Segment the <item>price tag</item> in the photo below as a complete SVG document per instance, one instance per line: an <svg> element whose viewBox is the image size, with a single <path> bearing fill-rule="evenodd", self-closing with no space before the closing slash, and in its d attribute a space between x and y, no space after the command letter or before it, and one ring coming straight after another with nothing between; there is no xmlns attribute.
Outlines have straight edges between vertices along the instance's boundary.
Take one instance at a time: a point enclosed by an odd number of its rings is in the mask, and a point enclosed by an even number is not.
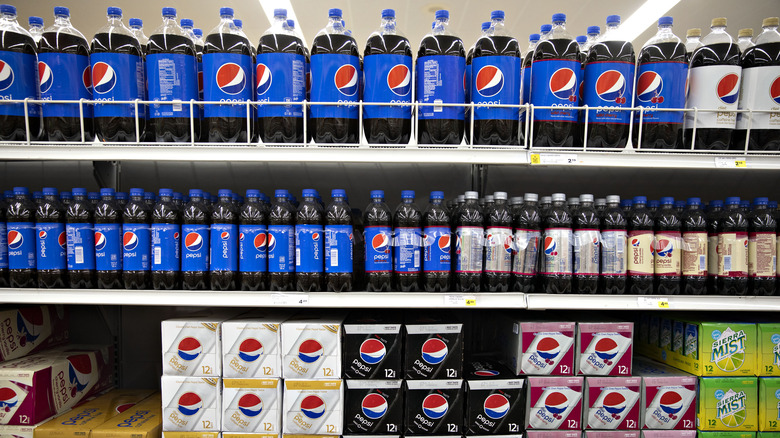
<svg viewBox="0 0 780 438"><path fill-rule="evenodd" d="M531 156L530 163L533 165L537 165L541 163L540 154L536 153L538 154L531 154Z"/></svg>
<svg viewBox="0 0 780 438"><path fill-rule="evenodd" d="M271 295L272 301L274 305L285 306L305 306L309 304L309 298L308 294L300 293L272 293Z"/></svg>
<svg viewBox="0 0 780 438"><path fill-rule="evenodd" d="M735 159L732 157L715 157L715 166L718 168L747 168L747 163L746 159Z"/></svg>
<svg viewBox="0 0 780 438"><path fill-rule="evenodd" d="M746 160L736 160L735 163L735 167L741 168L745 168L747 167L747 163Z"/></svg>
<svg viewBox="0 0 780 438"><path fill-rule="evenodd" d="M563 165L578 164L577 155L575 154L561 154L539 153L531 154L531 164L548 165Z"/></svg>
<svg viewBox="0 0 780 438"><path fill-rule="evenodd" d="M470 295L444 295L444 305L450 307L474 307L477 303L476 296Z"/></svg>
<svg viewBox="0 0 780 438"><path fill-rule="evenodd" d="M637 297L637 303L638 307L643 308L654 309L670 309L670 304L667 297Z"/></svg>

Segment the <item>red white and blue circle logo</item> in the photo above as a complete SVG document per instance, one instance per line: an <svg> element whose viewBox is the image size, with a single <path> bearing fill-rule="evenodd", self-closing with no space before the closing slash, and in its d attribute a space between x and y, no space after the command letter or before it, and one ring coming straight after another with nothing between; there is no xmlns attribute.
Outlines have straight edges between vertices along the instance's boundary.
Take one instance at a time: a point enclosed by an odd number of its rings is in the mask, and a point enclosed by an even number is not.
<svg viewBox="0 0 780 438"><path fill-rule="evenodd" d="M185 248L189 251L193 252L198 251L202 248L204 242L202 237L199 233L195 232L189 232L185 237L184 242Z"/></svg>
<svg viewBox="0 0 780 438"><path fill-rule="evenodd" d="M256 250L260 251L264 250L267 244L267 234L265 233L260 233L255 236L253 243Z"/></svg>
<svg viewBox="0 0 780 438"><path fill-rule="evenodd" d="M22 347L28 342L35 342L44 331L41 327L44 323L43 313L40 307L20 308L17 315L17 328L21 336L20 337L19 343Z"/></svg>
<svg viewBox="0 0 780 438"><path fill-rule="evenodd" d="M87 90L91 92L92 86L92 75L90 66L86 66L82 74L82 81L84 86Z"/></svg>
<svg viewBox="0 0 780 438"><path fill-rule="evenodd" d="M224 241L229 240L230 236L230 234L228 231L224 231L220 234L220 238Z"/></svg>
<svg viewBox="0 0 780 438"><path fill-rule="evenodd" d="M717 94L719 99L726 104L733 104L737 102L739 94L739 83L740 79L738 75L734 73L729 73L722 77L717 84Z"/></svg>
<svg viewBox="0 0 780 438"><path fill-rule="evenodd" d="M316 232L315 232L311 234L312 241L316 242L320 240L320 233Z"/></svg>
<svg viewBox="0 0 780 438"><path fill-rule="evenodd" d="M663 103L664 99L661 95L663 88L663 80L661 75L653 71L646 71L640 75L637 81L637 99L642 102L659 103Z"/></svg>
<svg viewBox="0 0 780 438"><path fill-rule="evenodd" d="M544 404L546 410L552 414L556 419L560 419L562 414L566 411L569 405L569 401L565 394L556 391L549 393L545 399Z"/></svg>
<svg viewBox="0 0 780 438"><path fill-rule="evenodd" d="M504 85L504 76L502 72L498 67L492 65L488 65L481 68L474 79L476 85L476 89L479 94L484 97L492 97L498 94L502 89Z"/></svg>
<svg viewBox="0 0 780 438"><path fill-rule="evenodd" d="M334 77L335 86L344 96L352 96L356 94L358 90L358 85L359 76L355 67L351 65L347 64L338 68Z"/></svg>
<svg viewBox="0 0 780 438"><path fill-rule="evenodd" d="M605 410L615 419L619 419L619 415L625 410L627 403L625 397L621 393L617 392L609 392L604 398L602 403Z"/></svg>
<svg viewBox="0 0 780 438"><path fill-rule="evenodd" d="M373 237L371 242L372 248L376 251L380 253L389 253L390 249L390 243L389 236L384 233L380 233Z"/></svg>
<svg viewBox="0 0 780 438"><path fill-rule="evenodd" d="M217 69L216 78L216 83L219 89L226 94L235 95L243 91L246 85L247 79L244 70L238 65L234 63L225 63Z"/></svg>
<svg viewBox="0 0 780 438"><path fill-rule="evenodd" d="M249 393L244 395L239 399L238 404L238 408L242 414L248 417L254 417L260 414L263 409L263 402L260 397L253 393Z"/></svg>
<svg viewBox="0 0 780 438"><path fill-rule="evenodd" d="M503 244L505 252L508 254L513 254L514 252L513 239L511 235L506 235Z"/></svg>
<svg viewBox="0 0 780 438"><path fill-rule="evenodd" d="M317 361L324 354L324 350L321 344L317 341L312 339L308 339L301 343L298 349L298 356L303 362L308 363L312 363Z"/></svg>
<svg viewBox="0 0 780 438"><path fill-rule="evenodd" d="M96 62L92 68L92 82L94 91L100 94L104 94L110 92L116 84L117 80L115 71L110 65L104 62Z"/></svg>
<svg viewBox="0 0 780 438"><path fill-rule="evenodd" d="M429 394L423 401L423 412L427 417L435 420L443 417L448 412L448 402L441 394Z"/></svg>
<svg viewBox="0 0 780 438"><path fill-rule="evenodd" d="M495 370L478 370L473 373L473 374L477 376L486 377L493 377L497 376L501 373L500 372Z"/></svg>
<svg viewBox="0 0 780 438"><path fill-rule="evenodd" d="M196 359L202 351L202 347L200 342L196 339L192 337L185 337L179 342L178 349L178 355L184 360L190 361Z"/></svg>
<svg viewBox="0 0 780 438"><path fill-rule="evenodd" d="M560 353L561 348L559 342L555 339L551 337L545 337L540 340L536 347L538 355L549 365L553 363L554 360Z"/></svg>
<svg viewBox="0 0 780 438"><path fill-rule="evenodd" d="M438 237L438 245L440 250L444 252L449 252L451 244L451 239L449 235L447 234L443 234Z"/></svg>
<svg viewBox="0 0 780 438"><path fill-rule="evenodd" d="M274 235L269 233L268 236L268 244L267 242L268 248L268 252L273 252L275 248L276 242Z"/></svg>
<svg viewBox="0 0 780 438"><path fill-rule="evenodd" d="M201 398L195 393L191 392L187 392L180 397L178 401L178 411L184 415L190 416L195 414L202 408L203 404Z"/></svg>
<svg viewBox="0 0 780 438"><path fill-rule="evenodd" d="M640 245L640 240L635 238L636 239L632 239L631 244L634 247L639 247Z"/></svg>
<svg viewBox="0 0 780 438"><path fill-rule="evenodd" d="M683 406L683 399L681 395L676 391L670 390L665 393L661 396L660 403L660 407L663 412L670 416L670 418L675 419L677 414L682 410Z"/></svg>
<svg viewBox="0 0 780 438"><path fill-rule="evenodd" d="M441 339L435 338L431 338L424 342L422 346L422 357L425 362L435 365L441 363L446 357L448 353L448 347Z"/></svg>
<svg viewBox="0 0 780 438"><path fill-rule="evenodd" d="M325 413L326 406L323 400L319 397L315 395L309 395L302 400L300 406L302 413L307 417L311 419L316 419L321 417Z"/></svg>
<svg viewBox="0 0 780 438"><path fill-rule="evenodd" d="M504 395L495 393L497 394L492 394L485 399L484 406L484 411L487 416L492 419L495 420L503 418L508 412L510 408L510 402Z"/></svg>
<svg viewBox="0 0 780 438"><path fill-rule="evenodd" d="M118 413L122 413L128 409L129 409L135 405L136 403L131 402L129 403L124 403L116 406L115 411Z"/></svg>
<svg viewBox="0 0 780 438"><path fill-rule="evenodd" d="M656 250L656 254L661 257L672 257L674 249L673 241L666 239L660 239L657 243Z"/></svg>
<svg viewBox="0 0 780 438"><path fill-rule="evenodd" d="M106 236L101 232L95 232L95 237L94 235L95 243L95 250L100 251L101 251L105 248L107 241Z"/></svg>
<svg viewBox="0 0 780 438"><path fill-rule="evenodd" d="M14 72L10 64L0 60L0 91L8 89L12 85L14 81Z"/></svg>
<svg viewBox="0 0 780 438"><path fill-rule="evenodd" d="M8 232L7 244L9 249L15 250L20 248L24 241L23 234L18 231L12 230Z"/></svg>
<svg viewBox="0 0 780 438"><path fill-rule="evenodd" d="M776 104L780 104L780 76L779 76L772 81L770 85L770 96L771 98Z"/></svg>
<svg viewBox="0 0 780 438"><path fill-rule="evenodd" d="M388 407L386 399L380 395L375 393L372 393L363 398L361 405L361 410L366 417L372 420L376 420L384 416L387 411Z"/></svg>
<svg viewBox="0 0 780 438"><path fill-rule="evenodd" d="M554 238L550 236L546 236L544 242L544 254L548 256L554 256L558 255L556 242Z"/></svg>
<svg viewBox="0 0 780 438"><path fill-rule="evenodd" d="M563 100L567 100L571 102L576 102L577 98L577 78L575 72L568 68L561 68L554 72L550 78L549 83L549 87L552 94L559 99Z"/></svg>
<svg viewBox="0 0 780 438"><path fill-rule="evenodd" d="M123 246L125 250L132 251L137 247L138 243L138 238L136 234L132 231L124 232L123 239Z"/></svg>
<svg viewBox="0 0 780 438"><path fill-rule="evenodd" d="M248 338L240 343L238 354L240 358L246 362L252 362L258 359L264 352L264 348L261 342L256 339L252 338Z"/></svg>
<svg viewBox="0 0 780 438"><path fill-rule="evenodd" d="M43 240L48 236L47 232L43 230L41 230L38 234L40 239Z"/></svg>
<svg viewBox="0 0 780 438"><path fill-rule="evenodd" d="M382 361L386 354L386 348L384 344L377 339L371 338L366 340L361 344L359 352L361 359L366 363L370 365L374 365Z"/></svg>
<svg viewBox="0 0 780 438"><path fill-rule="evenodd" d="M405 65L399 64L392 67L388 73L387 78L387 82L388 86L393 93L399 96L405 96L409 94L411 90L411 76L410 69Z"/></svg>
<svg viewBox="0 0 780 438"><path fill-rule="evenodd" d="M51 68L45 62L39 61L38 64L38 69L40 88L41 93L45 93L49 91L53 83L53 73Z"/></svg>
<svg viewBox="0 0 780 438"><path fill-rule="evenodd" d="M67 243L67 236L65 231L62 231L58 237L58 243L61 248L66 249Z"/></svg>
<svg viewBox="0 0 780 438"><path fill-rule="evenodd" d="M265 64L259 63L256 67L256 87L257 95L261 95L265 93L270 89L272 82L272 75L271 71Z"/></svg>
<svg viewBox="0 0 780 438"><path fill-rule="evenodd" d="M67 358L69 363L69 382L73 387L71 391L71 396L75 396L77 392L83 392L89 385L91 376L93 371L92 363L89 354L79 354Z"/></svg>
<svg viewBox="0 0 780 438"><path fill-rule="evenodd" d="M626 90L627 82L623 74L616 70L609 70L602 73L598 78L596 82L596 92L600 99L607 102L613 102L618 104L622 104L626 103L626 99L624 96Z"/></svg>
<svg viewBox="0 0 780 438"><path fill-rule="evenodd" d="M618 355L619 349L617 343L611 338L601 338L596 344L595 348L595 352L597 356L608 364L610 363L609 361L613 359Z"/></svg>
<svg viewBox="0 0 780 438"><path fill-rule="evenodd" d="M7 411L14 407L18 404L18 397L16 393L12 388L4 387L0 389L0 409L3 409Z"/></svg>

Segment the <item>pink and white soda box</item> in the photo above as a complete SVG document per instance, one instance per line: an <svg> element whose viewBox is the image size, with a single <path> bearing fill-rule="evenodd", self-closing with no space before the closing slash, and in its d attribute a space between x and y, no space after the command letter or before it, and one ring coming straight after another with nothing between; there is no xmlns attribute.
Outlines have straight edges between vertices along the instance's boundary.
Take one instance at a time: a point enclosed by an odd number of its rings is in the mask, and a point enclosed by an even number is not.
<svg viewBox="0 0 780 438"><path fill-rule="evenodd" d="M634 367L635 375L641 376L643 388L640 404L640 420L642 429L663 430L692 430L696 428L696 411L697 377L657 362L646 360L638 360Z"/></svg>
<svg viewBox="0 0 780 438"><path fill-rule="evenodd" d="M635 377L588 377L585 379L586 389L584 395L585 414L584 419L586 429L603 430L639 430L640 414L639 402L641 390L641 378Z"/></svg>
<svg viewBox="0 0 780 438"><path fill-rule="evenodd" d="M581 438L581 431L565 430L530 430L526 432L526 438Z"/></svg>
<svg viewBox="0 0 780 438"><path fill-rule="evenodd" d="M581 430L583 382L583 377L549 377L529 376L527 380L528 393L526 400L526 419L527 429L568 430Z"/></svg>
<svg viewBox="0 0 780 438"><path fill-rule="evenodd" d="M642 430L642 438L697 438L697 430Z"/></svg>
<svg viewBox="0 0 780 438"><path fill-rule="evenodd" d="M640 438L640 430L622 430L618 431L610 430L588 430L583 433L583 438Z"/></svg>
<svg viewBox="0 0 780 438"><path fill-rule="evenodd" d="M522 353L512 360L513 366L518 374L533 375L574 375L574 330L575 324L571 322L539 322L518 322L520 343L518 350Z"/></svg>
<svg viewBox="0 0 780 438"><path fill-rule="evenodd" d="M577 326L577 353L575 359L575 363L577 367L577 375L612 376L630 376L632 372L633 330L635 325L631 322L579 322Z"/></svg>

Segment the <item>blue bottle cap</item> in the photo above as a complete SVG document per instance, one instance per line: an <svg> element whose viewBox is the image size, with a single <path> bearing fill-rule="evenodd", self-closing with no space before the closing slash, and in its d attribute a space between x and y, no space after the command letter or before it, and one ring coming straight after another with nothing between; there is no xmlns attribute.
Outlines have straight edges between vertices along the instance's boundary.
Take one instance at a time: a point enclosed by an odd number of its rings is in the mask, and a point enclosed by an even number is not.
<svg viewBox="0 0 780 438"><path fill-rule="evenodd" d="M701 205L701 199L697 197L692 197L687 199L687 206L698 205L696 206Z"/></svg>
<svg viewBox="0 0 780 438"><path fill-rule="evenodd" d="M124 192L116 192L116 198L120 200L127 200L128 198L128 193Z"/></svg>
<svg viewBox="0 0 780 438"><path fill-rule="evenodd" d="M243 23L241 19L234 19L233 22L236 27L240 29L243 27Z"/></svg>
<svg viewBox="0 0 780 438"><path fill-rule="evenodd" d="M770 202L769 201L767 197L758 197L753 200L753 204L756 205L766 205Z"/></svg>
<svg viewBox="0 0 780 438"><path fill-rule="evenodd" d="M740 202L740 206L742 207L749 208L750 206L751 205L749 200L741 200Z"/></svg>
<svg viewBox="0 0 780 438"><path fill-rule="evenodd" d="M184 28L192 28L194 24L193 19L183 18L180 21L180 26Z"/></svg>
<svg viewBox="0 0 780 438"><path fill-rule="evenodd" d="M69 8L59 6L54 8L54 14L55 16L68 17L70 16Z"/></svg>
<svg viewBox="0 0 780 438"><path fill-rule="evenodd" d="M661 205L660 204L659 200L651 200L647 202L648 207L653 208L657 208Z"/></svg>
<svg viewBox="0 0 780 438"><path fill-rule="evenodd" d="M144 194L144 198L147 199L153 199L155 198L155 194L154 193L149 191L145 191Z"/></svg>
<svg viewBox="0 0 780 438"><path fill-rule="evenodd" d="M552 15L552 22L555 23L562 23L566 22L566 14L561 13L557 13Z"/></svg>
<svg viewBox="0 0 780 438"><path fill-rule="evenodd" d="M587 40L587 36L581 35L575 38L577 43L581 43L581 44L586 42Z"/></svg>
<svg viewBox="0 0 780 438"><path fill-rule="evenodd" d="M33 194L33 199L42 199L43 197L43 192L41 191L34 191Z"/></svg>
<svg viewBox="0 0 780 438"><path fill-rule="evenodd" d="M175 17L176 15L176 9L171 7L166 7L162 8L162 16L165 17Z"/></svg>
<svg viewBox="0 0 780 438"><path fill-rule="evenodd" d="M172 197L173 194L173 190L171 189L163 188L159 190L159 196L161 197L165 196L170 197Z"/></svg>
<svg viewBox="0 0 780 438"><path fill-rule="evenodd" d="M768 206L769 208L776 209L778 208L778 202L776 201L769 201Z"/></svg>
<svg viewBox="0 0 780 438"><path fill-rule="evenodd" d="M540 26L540 33L543 34L549 33L552 29L552 25L550 24L544 24Z"/></svg>
<svg viewBox="0 0 780 438"><path fill-rule="evenodd" d="M74 197L77 196L86 196L87 194L87 190L84 188L73 188L71 191Z"/></svg>
<svg viewBox="0 0 780 438"><path fill-rule="evenodd" d="M667 205L671 204L672 206L675 202L675 199L672 197L662 197L660 201L662 205Z"/></svg>
<svg viewBox="0 0 780 438"><path fill-rule="evenodd" d="M339 8L331 8L330 10L329 8L328 14L330 18L340 18L342 15L342 10Z"/></svg>
<svg viewBox="0 0 780 438"><path fill-rule="evenodd" d="M88 199L93 200L101 199L100 198L100 193L98 192L88 192Z"/></svg>
<svg viewBox="0 0 780 438"><path fill-rule="evenodd" d="M302 190L302 196L305 198L316 198L317 196L317 191L313 189L306 189Z"/></svg>
<svg viewBox="0 0 780 438"><path fill-rule="evenodd" d="M540 38L540 34L536 33L532 33L534 34L530 34L529 38L529 42L538 42Z"/></svg>
<svg viewBox="0 0 780 438"><path fill-rule="evenodd" d="M447 10L438 10L435 12L435 16L436 20L448 20L449 18L449 11Z"/></svg>
<svg viewBox="0 0 780 438"><path fill-rule="evenodd" d="M229 17L233 18L234 12L233 8L226 7L222 7L221 9L220 7L219 13L221 17Z"/></svg>
<svg viewBox="0 0 780 438"><path fill-rule="evenodd" d="M370 198L373 199L379 198L384 199L384 191L382 190L372 190L370 193Z"/></svg>
<svg viewBox="0 0 780 438"><path fill-rule="evenodd" d="M30 16L28 19L28 24L32 26L32 25L36 25L43 26L43 18L35 16Z"/></svg>
<svg viewBox="0 0 780 438"><path fill-rule="evenodd" d="M442 191L432 191L430 194L430 199L444 199L444 192Z"/></svg>
<svg viewBox="0 0 780 438"><path fill-rule="evenodd" d="M587 29L586 33L589 35L596 35L600 34L600 26L588 26Z"/></svg>
<svg viewBox="0 0 780 438"><path fill-rule="evenodd" d="M658 23L659 26L669 26L673 25L673 17L669 16L666 16L659 18Z"/></svg>
<svg viewBox="0 0 780 438"><path fill-rule="evenodd" d="M278 8L274 9L274 17L279 17L286 18L287 16L287 10L284 8Z"/></svg>
<svg viewBox="0 0 780 438"><path fill-rule="evenodd" d="M178 192L173 192L173 199L176 200L182 200L184 197L182 193Z"/></svg>
<svg viewBox="0 0 780 438"><path fill-rule="evenodd" d="M286 22L288 26L290 29L294 29L295 28L295 24L294 20L290 19L289 18Z"/></svg>
<svg viewBox="0 0 780 438"><path fill-rule="evenodd" d="M727 205L739 205L740 203L740 198L738 197L727 197L725 203Z"/></svg>
<svg viewBox="0 0 780 438"><path fill-rule="evenodd" d="M100 195L103 196L114 196L115 194L115 190L112 188L102 188L100 191Z"/></svg>
<svg viewBox="0 0 780 438"><path fill-rule="evenodd" d="M11 5L3 4L1 5L0 6L0 13L16 15L16 7Z"/></svg>
<svg viewBox="0 0 780 438"><path fill-rule="evenodd" d="M676 208L685 207L686 205L686 201L678 200L677 199L674 204Z"/></svg>
<svg viewBox="0 0 780 438"><path fill-rule="evenodd" d="M341 198L345 198L346 196L346 191L342 189L333 189L331 193L331 195L333 198L337 198L337 197Z"/></svg>
<svg viewBox="0 0 780 438"><path fill-rule="evenodd" d="M624 199L620 201L620 206L623 207L627 206L631 206L633 205L633 201L629 199Z"/></svg>
<svg viewBox="0 0 780 438"><path fill-rule="evenodd" d="M274 195L277 198L283 198L287 197L288 192L286 191L288 190L280 189L279 190L275 190Z"/></svg>
<svg viewBox="0 0 780 438"><path fill-rule="evenodd" d="M608 16L607 17L606 22L608 25L613 24L620 24L621 20L621 17L618 15L610 15Z"/></svg>
<svg viewBox="0 0 780 438"><path fill-rule="evenodd" d="M231 197L232 199L232 191L228 189L221 189L219 190L218 191L218 197L222 198L223 197Z"/></svg>
<svg viewBox="0 0 780 438"><path fill-rule="evenodd" d="M636 204L646 204L647 202L647 198L644 196L635 196L633 199L633 203Z"/></svg>
<svg viewBox="0 0 780 438"><path fill-rule="evenodd" d="M481 29L482 31L486 31L486 30L490 29L492 23L490 22L483 22L481 25Z"/></svg>
<svg viewBox="0 0 780 438"><path fill-rule="evenodd" d="M129 21L129 26L131 27L135 27L139 28L143 26L143 22L142 19L136 18L130 18Z"/></svg>
<svg viewBox="0 0 780 438"><path fill-rule="evenodd" d="M255 199L259 198L260 194L260 191L255 189L250 189L245 192L246 196L246 198L251 198Z"/></svg>
<svg viewBox="0 0 780 438"><path fill-rule="evenodd" d="M495 10L491 12L491 20L503 20L505 17L505 12L502 10Z"/></svg>
<svg viewBox="0 0 780 438"><path fill-rule="evenodd" d="M393 9L383 9L381 12L381 18L390 19L394 19L396 15L395 14L395 10Z"/></svg>
<svg viewBox="0 0 780 438"><path fill-rule="evenodd" d="M117 16L121 17L122 16L122 12L121 8L117 7L108 7L107 10L107 15L110 16Z"/></svg>
<svg viewBox="0 0 780 438"><path fill-rule="evenodd" d="M189 191L189 195L191 198L194 197L202 197L203 195L203 194L202 190L198 189L190 189Z"/></svg>
<svg viewBox="0 0 780 438"><path fill-rule="evenodd" d="M710 201L709 205L712 207L723 207L724 203L722 200L712 200L714 201Z"/></svg>
<svg viewBox="0 0 780 438"><path fill-rule="evenodd" d="M46 196L57 196L57 192L58 193L56 188L49 187L45 187L44 189L43 187L43 195Z"/></svg>
<svg viewBox="0 0 780 438"><path fill-rule="evenodd" d="M415 192L412 190L406 190L402 191L402 198L405 198L403 199L409 198L414 199L415 197Z"/></svg>
<svg viewBox="0 0 780 438"><path fill-rule="evenodd" d="M69 191L65 191L60 193L60 198L63 199L72 199L72 193Z"/></svg>
<svg viewBox="0 0 780 438"><path fill-rule="evenodd" d="M198 37L202 37L203 33L202 29L198 28L194 28L196 29L193 29L193 33Z"/></svg>

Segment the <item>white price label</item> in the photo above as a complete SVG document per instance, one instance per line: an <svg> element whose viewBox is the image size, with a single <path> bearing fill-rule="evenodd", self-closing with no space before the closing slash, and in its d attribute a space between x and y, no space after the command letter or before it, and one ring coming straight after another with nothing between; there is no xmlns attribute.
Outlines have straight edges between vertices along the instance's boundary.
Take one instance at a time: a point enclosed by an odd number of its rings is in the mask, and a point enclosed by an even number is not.
<svg viewBox="0 0 780 438"><path fill-rule="evenodd" d="M476 306L477 301L476 296L472 295L444 295L444 305L448 307L471 307Z"/></svg>
<svg viewBox="0 0 780 438"><path fill-rule="evenodd" d="M578 164L577 155L575 154L561 154L539 153L532 153L531 156L531 164L550 165L563 165Z"/></svg>
<svg viewBox="0 0 780 438"><path fill-rule="evenodd" d="M715 164L716 168L743 168L747 167L747 161L745 158L723 157L715 157Z"/></svg>
<svg viewBox="0 0 780 438"><path fill-rule="evenodd" d="M283 306L305 306L309 304L309 298L308 294L302 293L272 293L271 295L273 304Z"/></svg>
<svg viewBox="0 0 780 438"><path fill-rule="evenodd" d="M637 304L639 308L656 309L670 309L670 304L668 298L664 297L637 297Z"/></svg>

